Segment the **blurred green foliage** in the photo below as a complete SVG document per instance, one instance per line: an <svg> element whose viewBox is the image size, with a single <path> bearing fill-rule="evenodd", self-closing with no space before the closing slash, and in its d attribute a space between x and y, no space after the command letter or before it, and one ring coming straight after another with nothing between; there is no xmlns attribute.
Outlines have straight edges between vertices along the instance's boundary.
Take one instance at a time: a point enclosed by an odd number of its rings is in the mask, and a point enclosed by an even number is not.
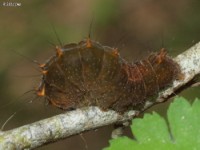
<svg viewBox="0 0 200 150"><path fill-rule="evenodd" d="M103 27L101 28L106 28L106 27L109 23L114 22L118 19L120 19L119 17L120 5L119 0L99 0L99 2L98 0L96 4L95 2L94 9L94 18L96 23L94 24L99 24L97 25Z"/></svg>

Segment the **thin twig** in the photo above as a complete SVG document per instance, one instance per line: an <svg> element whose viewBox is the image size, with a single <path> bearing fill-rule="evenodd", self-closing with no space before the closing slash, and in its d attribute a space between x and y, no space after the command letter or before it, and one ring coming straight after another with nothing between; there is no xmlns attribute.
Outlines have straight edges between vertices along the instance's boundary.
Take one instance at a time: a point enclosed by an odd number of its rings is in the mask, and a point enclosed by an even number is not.
<svg viewBox="0 0 200 150"><path fill-rule="evenodd" d="M4 129L4 128L9 121L15 116L17 112L14 112L4 123L1 128L1 131L5 130Z"/></svg>

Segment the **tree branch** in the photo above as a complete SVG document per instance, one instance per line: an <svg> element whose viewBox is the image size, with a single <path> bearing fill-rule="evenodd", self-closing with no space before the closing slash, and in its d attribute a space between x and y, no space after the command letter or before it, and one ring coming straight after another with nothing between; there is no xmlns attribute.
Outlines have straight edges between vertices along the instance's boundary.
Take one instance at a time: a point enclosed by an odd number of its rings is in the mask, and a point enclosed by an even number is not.
<svg viewBox="0 0 200 150"><path fill-rule="evenodd" d="M90 107L78 109L74 111L71 111L46 119L30 124L14 129L7 131L0 131L0 149L12 150L17 149L32 149L40 146L46 143L54 141L71 136L72 135L78 134L84 131L94 129L103 126L119 122L124 122L131 119L136 116L143 111L152 106L158 103L163 102L171 96L174 92L182 87L189 82L198 74L200 74L200 42L195 45L183 53L179 55L174 59L181 67L181 71L184 75L184 79L179 81L174 81L173 85L164 91L160 93L158 97L155 102L149 102L147 101L144 109L140 111L141 112L132 110L127 112L122 115L112 110L103 112L99 108L95 107Z"/></svg>

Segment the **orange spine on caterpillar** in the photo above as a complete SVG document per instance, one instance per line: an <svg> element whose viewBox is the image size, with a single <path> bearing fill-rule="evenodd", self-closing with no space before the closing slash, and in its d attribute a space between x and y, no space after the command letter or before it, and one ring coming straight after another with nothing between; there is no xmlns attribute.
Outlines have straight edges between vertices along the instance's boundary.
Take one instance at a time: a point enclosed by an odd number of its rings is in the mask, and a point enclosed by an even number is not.
<svg viewBox="0 0 200 150"><path fill-rule="evenodd" d="M56 55L50 58L46 63L41 65L42 73L42 80L36 94L39 96L45 97L49 103L59 108L66 110L74 109L86 106L98 106L103 110L112 109L119 112L123 112L128 109L134 108L138 109L143 106L145 102L157 94L161 90L165 88L173 82L174 80L179 79L181 73L178 64L169 57L164 49L157 53L152 54L145 59L130 65L122 59L117 49L114 49L100 44L88 38L89 39L84 40L77 44L69 44L60 48L56 46Z"/></svg>

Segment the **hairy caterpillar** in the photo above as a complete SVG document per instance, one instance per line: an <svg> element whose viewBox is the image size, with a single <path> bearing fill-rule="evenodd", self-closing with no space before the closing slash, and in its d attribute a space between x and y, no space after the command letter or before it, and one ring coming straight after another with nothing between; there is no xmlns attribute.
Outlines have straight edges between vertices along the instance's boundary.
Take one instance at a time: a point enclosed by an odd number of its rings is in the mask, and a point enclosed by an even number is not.
<svg viewBox="0 0 200 150"><path fill-rule="evenodd" d="M132 64L127 62L121 58L117 50L106 46L102 46L100 43L87 39L77 44L68 44L62 47L56 47L56 55L47 60L45 64L41 64L40 67L42 70L42 79L39 87L37 90L37 95L43 97L51 104L57 107L65 110L69 110L87 106L99 106L102 110L111 109L119 112L123 112L128 109L134 108L139 109L147 99L150 99L167 86L171 84L176 79L178 79L180 72L179 66L169 57L164 49L162 49L157 53L152 54L145 59Z"/></svg>

